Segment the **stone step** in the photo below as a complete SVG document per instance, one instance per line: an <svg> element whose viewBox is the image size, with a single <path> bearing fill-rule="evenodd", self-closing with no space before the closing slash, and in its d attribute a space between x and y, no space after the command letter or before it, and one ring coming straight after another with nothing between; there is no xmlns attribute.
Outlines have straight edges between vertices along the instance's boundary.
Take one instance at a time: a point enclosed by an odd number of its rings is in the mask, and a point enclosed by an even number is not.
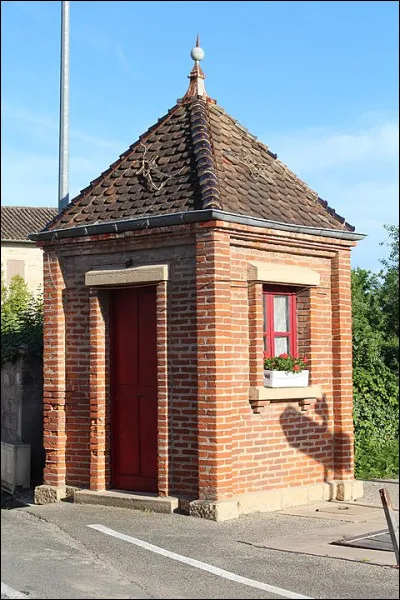
<svg viewBox="0 0 400 600"><path fill-rule="evenodd" d="M170 497L160 497L155 494L139 493L134 493L126 491L116 490L97 491L85 490L74 491L73 498L74 503L87 504L93 504L123 508L127 508L160 513L172 513L179 510L179 502L178 498Z"/></svg>

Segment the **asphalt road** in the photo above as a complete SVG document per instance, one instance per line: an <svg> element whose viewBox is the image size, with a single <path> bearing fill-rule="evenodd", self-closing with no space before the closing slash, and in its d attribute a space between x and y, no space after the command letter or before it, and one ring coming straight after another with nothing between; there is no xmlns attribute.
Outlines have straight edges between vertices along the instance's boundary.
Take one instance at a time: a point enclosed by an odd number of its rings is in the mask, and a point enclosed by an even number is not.
<svg viewBox="0 0 400 600"><path fill-rule="evenodd" d="M108 507L60 503L55 505L35 506L2 511L2 581L12 590L1 598L63 599L68 598L154 598L235 599L308 597L312 598L397 599L399 595L399 572L394 568L339 559L266 549L266 541L275 537L304 535L305 539L322 528L327 529L338 526L337 520L290 516L280 513L258 514L222 523L186 517L178 514L168 515ZM370 485L372 495L375 499L379 483ZM397 487L391 486L395 496Z"/></svg>

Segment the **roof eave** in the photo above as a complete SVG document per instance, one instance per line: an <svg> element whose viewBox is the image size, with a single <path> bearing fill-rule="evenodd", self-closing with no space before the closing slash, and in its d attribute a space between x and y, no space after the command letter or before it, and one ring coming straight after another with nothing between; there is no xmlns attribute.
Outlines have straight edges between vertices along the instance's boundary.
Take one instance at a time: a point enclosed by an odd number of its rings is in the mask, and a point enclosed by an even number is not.
<svg viewBox="0 0 400 600"><path fill-rule="evenodd" d="M358 241L364 239L367 235L354 232L305 226L274 221L231 213L215 209L201 210L143 217L133 219L94 224L29 234L29 239L33 241L52 241L72 237L83 237L111 233L116 234L134 230L201 222L217 220L227 222L256 227L260 227L289 232L340 239L350 241Z"/></svg>
<svg viewBox="0 0 400 600"><path fill-rule="evenodd" d="M2 238L1 241L1 243L16 243L21 244L19 243L28 244L32 244L32 239L18 239L6 238Z"/></svg>

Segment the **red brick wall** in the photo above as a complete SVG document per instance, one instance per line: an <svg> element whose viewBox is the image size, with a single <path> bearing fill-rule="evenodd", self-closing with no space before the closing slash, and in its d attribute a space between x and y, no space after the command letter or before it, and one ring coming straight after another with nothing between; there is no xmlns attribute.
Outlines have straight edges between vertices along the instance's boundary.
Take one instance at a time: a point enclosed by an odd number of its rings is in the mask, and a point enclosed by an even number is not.
<svg viewBox="0 0 400 600"><path fill-rule="evenodd" d="M108 267L123 268L129 259L133 265L169 263L170 281L157 285L158 335L159 462L159 491L163 495L174 492L194 496L198 495L197 452L197 403L196 384L197 370L195 301L196 297L194 243L190 236L163 236L165 248L145 232L138 236L128 236L120 240L89 241L58 244L56 249L62 267L59 271L57 258L45 261L45 339L50 341L45 350L45 378L44 389L46 466L45 483L59 485L67 484L102 489L111 485L110 458L111 427L109 393L109 359L108 304L112 298L112 291L103 290L91 294L83 281L86 271Z"/></svg>
<svg viewBox="0 0 400 600"><path fill-rule="evenodd" d="M199 473L199 498L209 500L231 497L232 493L232 380L232 371L231 306L232 302L230 284L230 254L229 237L224 233L215 232L211 229L198 234L196 242L197 340L198 366L198 414L199 446L198 451Z"/></svg>
<svg viewBox="0 0 400 600"><path fill-rule="evenodd" d="M198 496L198 473L197 464L198 442L197 419L197 382L196 377L197 359L196 336L196 315L195 311L196 291L194 246L185 250L181 247L181 258L176 258L170 262L170 277L167 286L167 370L168 436L167 443L168 449L169 491L183 495Z"/></svg>
<svg viewBox="0 0 400 600"><path fill-rule="evenodd" d="M345 471L349 477L353 467L351 451L353 441L351 384L351 320L349 251L333 243L324 247L304 248L302 240L291 239L287 244L278 237L261 240L259 236L231 233L232 350L234 357L236 382L232 396L234 409L232 440L233 472L235 477L234 494L241 494L283 487L319 483L327 479L342 478ZM319 287L298 291L298 339L299 353L308 357L310 362L311 384L321 384L323 395L306 413L301 410L298 402L273 401L258 414L254 414L247 402L250 386L261 385L262 367L262 344L261 283L247 287L247 265L252 261L312 268L320 274L321 280ZM338 251L341 258L341 281L335 276ZM338 456L343 459L342 470L338 466ZM335 392L340 384L345 394ZM247 317L250 321L246 332L244 325ZM342 304L338 305L337 294L341 294ZM333 382L334 374L337 382L334 394ZM254 369L258 354L258 370Z"/></svg>
<svg viewBox="0 0 400 600"><path fill-rule="evenodd" d="M110 454L111 440L111 400L109 394L110 390L109 339L109 313L110 293L106 290L91 289L89 299L89 318L86 326L89 330L89 343L90 349L88 357L89 381L89 415L90 421L89 430L90 468L89 474L90 490L101 490L109 487L111 480L111 458ZM88 476L86 472L86 480Z"/></svg>
<svg viewBox="0 0 400 600"><path fill-rule="evenodd" d="M342 251L337 253L332 263L331 281L332 291L332 337L333 359L333 409L335 436L334 458L335 462L335 478L340 479L348 479L353 477L354 458L353 451L353 421L352 416L353 400L352 377L352 338L351 315L351 282L350 257L348 253ZM336 399L341 399L337 403Z"/></svg>
<svg viewBox="0 0 400 600"><path fill-rule="evenodd" d="M65 457L66 436L65 425L65 329L64 302L65 298L63 277L57 255L50 250L44 253L44 333L43 412L44 416L43 429L43 441L46 452L46 460L44 472L44 483L58 487L64 485L66 472Z"/></svg>
<svg viewBox="0 0 400 600"><path fill-rule="evenodd" d="M66 346L65 350L66 360L66 431L67 435L66 444L66 462L67 482L72 485L85 485L89 478L90 456L88 450L90 438L89 375L90 344L89 315L89 290L79 282L79 273L75 276L68 272L67 280L65 311L66 335L65 334Z"/></svg>
<svg viewBox="0 0 400 600"><path fill-rule="evenodd" d="M352 476L353 458L351 358L350 243L220 223L126 233L118 239L111 235L60 241L45 254L45 287L44 434L47 457L44 483L54 485L70 484L102 489L111 485L110 450L111 428L110 424L108 307L113 291L91 291L84 284L85 271L101 268L122 268L130 261L130 266L169 263L169 281L157 284L159 493L214 500L269 489L322 482L328 478L347 478ZM297 402L273 401L256 415L249 401L251 387L262 386L262 284L247 281L247 264L254 261L307 267L320 272L321 285L298 292L299 351L310 359L311 384L320 384L324 395L305 414Z"/></svg>

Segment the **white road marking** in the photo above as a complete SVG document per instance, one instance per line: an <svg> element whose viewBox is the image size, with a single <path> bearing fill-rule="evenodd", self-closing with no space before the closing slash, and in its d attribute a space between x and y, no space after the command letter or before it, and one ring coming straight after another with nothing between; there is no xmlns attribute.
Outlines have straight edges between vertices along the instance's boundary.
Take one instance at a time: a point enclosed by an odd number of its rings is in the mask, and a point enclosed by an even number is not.
<svg viewBox="0 0 400 600"><path fill-rule="evenodd" d="M352 538L345 541L348 541L353 542L362 540L367 539L369 539L386 534L390 534L389 533L388 529L387 531L382 531L378 532L368 535L364 535L358 538Z"/></svg>
<svg viewBox="0 0 400 600"><path fill-rule="evenodd" d="M87 526L110 536L121 539L125 541L155 553L205 571L210 573L238 583L269 592L290 599L305 599L312 600L310 597L302 595L280 588L238 575L206 563L175 553L133 537L116 531L100 524L93 524Z"/></svg>
<svg viewBox="0 0 400 600"><path fill-rule="evenodd" d="M22 593L16 590L15 590L6 584L2 582L1 583L1 595L5 595L9 598L13 600L22 599L26 600L28 599L28 595Z"/></svg>

